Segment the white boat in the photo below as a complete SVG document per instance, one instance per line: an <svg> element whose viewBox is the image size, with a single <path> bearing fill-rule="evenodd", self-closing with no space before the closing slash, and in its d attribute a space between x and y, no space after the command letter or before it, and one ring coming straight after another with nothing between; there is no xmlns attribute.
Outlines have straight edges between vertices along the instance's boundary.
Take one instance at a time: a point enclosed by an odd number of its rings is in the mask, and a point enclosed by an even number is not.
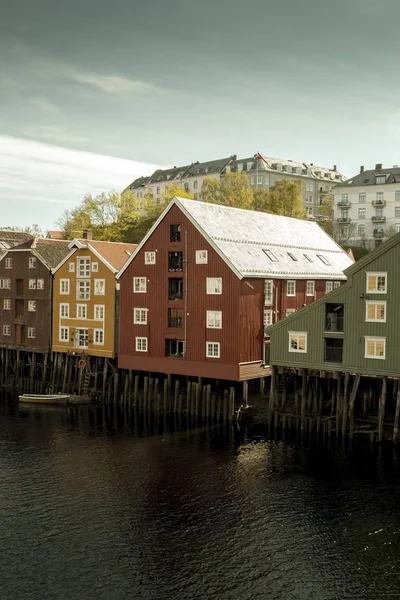
<svg viewBox="0 0 400 600"><path fill-rule="evenodd" d="M28 403L51 404L62 404L66 405L69 401L71 396L70 394L24 394L19 396L19 401Z"/></svg>

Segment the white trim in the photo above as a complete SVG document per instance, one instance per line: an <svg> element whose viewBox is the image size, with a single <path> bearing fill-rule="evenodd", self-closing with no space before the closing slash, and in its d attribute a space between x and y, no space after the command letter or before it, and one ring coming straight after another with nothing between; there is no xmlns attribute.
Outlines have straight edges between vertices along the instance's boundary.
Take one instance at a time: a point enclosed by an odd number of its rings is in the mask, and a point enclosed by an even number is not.
<svg viewBox="0 0 400 600"><path fill-rule="evenodd" d="M104 323L105 317L105 305L103 304L94 304L93 311L93 320L96 321L103 321ZM103 316L97 318L96 315L96 309L102 309L102 312Z"/></svg>
<svg viewBox="0 0 400 600"><path fill-rule="evenodd" d="M91 268L92 262L90 254L89 256L77 256L76 259L76 275L77 279L90 279L91 275ZM86 267L86 261L89 261L89 264L88 275L81 275L80 272L80 261L85 261L85 267ZM86 268L84 270L84 272L86 272Z"/></svg>
<svg viewBox="0 0 400 600"><path fill-rule="evenodd" d="M382 323L386 323L386 316L387 312L386 308L387 304L386 300L366 300L365 317L365 321L368 322ZM368 316L368 306L370 306L371 305L383 305L384 307L384 318L382 319L369 319Z"/></svg>
<svg viewBox="0 0 400 600"><path fill-rule="evenodd" d="M76 303L76 319L79 319L86 320L87 318L88 309L87 304ZM80 315L79 314L80 309L84 314L84 316Z"/></svg>
<svg viewBox="0 0 400 600"><path fill-rule="evenodd" d="M91 297L91 280L92 279L89 278L85 279L76 279L76 300L80 301L84 300L85 301L89 301ZM85 288L85 292L79 292L80 284L81 283L85 284L83 287ZM89 292L88 294L83 297L79 297L79 294L83 293L86 294L86 288L88 288ZM88 287L86 284L89 284Z"/></svg>
<svg viewBox="0 0 400 600"><path fill-rule="evenodd" d="M156 263L156 251L145 251L144 256L144 261L145 265L155 265ZM154 261L148 260L149 255L150 257L154 257Z"/></svg>
<svg viewBox="0 0 400 600"><path fill-rule="evenodd" d="M106 279L104 278L95 278L94 280L93 291L93 295L96 296L105 296ZM103 282L103 292L101 293L97 292L96 289L96 284L100 282Z"/></svg>
<svg viewBox="0 0 400 600"><path fill-rule="evenodd" d="M220 342L214 342L206 341L206 358L220 358ZM209 354L209 350L208 346L211 345L217 348L218 352L218 353L216 356L214 353L214 347L211 354Z"/></svg>
<svg viewBox="0 0 400 600"><path fill-rule="evenodd" d="M148 310L147 308L135 307L134 308L134 321L133 319L134 324L143 325L149 324L148 323L147 316ZM145 316L145 320L144 321L140 320L137 319L137 316L136 311L144 311Z"/></svg>
<svg viewBox="0 0 400 600"><path fill-rule="evenodd" d="M371 359L385 360L386 356L386 338L384 337L370 336L364 336L365 341L364 352L364 358ZM368 342L383 342L384 344L384 352L383 356L369 355L367 354L367 350Z"/></svg>
<svg viewBox="0 0 400 600"><path fill-rule="evenodd" d="M28 312L36 312L36 300L28 300Z"/></svg>
<svg viewBox="0 0 400 600"><path fill-rule="evenodd" d="M28 327L27 330L27 338L30 339L35 339L36 335L36 327ZM32 335L29 334L32 333L32 330L34 334Z"/></svg>
<svg viewBox="0 0 400 600"><path fill-rule="evenodd" d="M387 282L388 284L387 277L387 272L382 272L366 271L366 290L365 290L367 294L387 294ZM382 290L373 290L375 291L368 290L368 280L369 276L381 277L385 277L385 288L382 292Z"/></svg>
<svg viewBox="0 0 400 600"><path fill-rule="evenodd" d="M65 318L69 318L70 314L70 304L68 303L61 303L59 304L60 308L60 312L59 316L60 320ZM67 315L62 315L62 309L63 307L67 307Z"/></svg>
<svg viewBox="0 0 400 600"><path fill-rule="evenodd" d="M291 353L307 353L307 342L308 344L307 336L307 332L289 331L288 334L289 338L289 342L288 351ZM303 349L296 348L292 348L291 342L291 338L294 337L299 337L297 338L303 337L304 335L305 341L305 348Z"/></svg>
<svg viewBox="0 0 400 600"><path fill-rule="evenodd" d="M69 327L67 326L60 326L59 329L59 342L61 342L65 343L69 342ZM67 340L62 339L61 332L62 330L66 330L67 332Z"/></svg>
<svg viewBox="0 0 400 600"><path fill-rule="evenodd" d="M133 293L147 293L147 278L145 277L133 277ZM143 290L135 290L135 280L144 280L145 284L145 289Z"/></svg>
<svg viewBox="0 0 400 600"><path fill-rule="evenodd" d="M105 337L104 332L104 328L94 328L93 331L93 345L100 346L104 346L104 339ZM96 333L101 333L102 335L102 341L100 342L96 342Z"/></svg>
<svg viewBox="0 0 400 600"><path fill-rule="evenodd" d="M296 280L292 279L286 281L286 297L295 297L296 295ZM294 285L294 293L290 293L289 295L288 289L289 283L293 283Z"/></svg>
<svg viewBox="0 0 400 600"><path fill-rule="evenodd" d="M306 296L309 297L314 297L315 295L315 280L306 280ZM308 285L310 284L314 284L312 285L313 289L312 293L309 293L308 290Z"/></svg>
<svg viewBox="0 0 400 600"><path fill-rule="evenodd" d="M195 264L208 264L208 251L206 250L196 250L195 253ZM204 257L202 260L201 255L203 253L205 253Z"/></svg>
<svg viewBox="0 0 400 600"><path fill-rule="evenodd" d="M215 329L222 329L222 311L213 311L207 310L206 313L206 328ZM210 321L211 315L214 315L213 319L214 319L214 323L216 320L215 315L219 315L219 318L220 326L216 326L210 325Z"/></svg>
<svg viewBox="0 0 400 600"><path fill-rule="evenodd" d="M64 278L59 280L60 284L59 291L59 295L70 295L70 279L69 279ZM62 291L62 282L68 282L67 289L68 287L68 291Z"/></svg>
<svg viewBox="0 0 400 600"><path fill-rule="evenodd" d="M148 352L148 338L146 337L135 337L135 350L138 352ZM141 348L138 348L139 342L140 339L143 342L144 339L145 341L146 348L145 349Z"/></svg>
<svg viewBox="0 0 400 600"><path fill-rule="evenodd" d="M206 277L206 294L209 295L222 295L222 277ZM220 291L209 291L209 289L217 289L219 286L211 283L214 281L220 282L220 287Z"/></svg>

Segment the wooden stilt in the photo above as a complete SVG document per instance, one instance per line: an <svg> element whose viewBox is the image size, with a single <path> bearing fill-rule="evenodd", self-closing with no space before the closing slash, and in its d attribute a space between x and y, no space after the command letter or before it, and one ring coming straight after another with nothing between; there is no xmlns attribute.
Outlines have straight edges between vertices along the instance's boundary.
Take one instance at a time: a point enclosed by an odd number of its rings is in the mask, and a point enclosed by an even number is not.
<svg viewBox="0 0 400 600"><path fill-rule="evenodd" d="M347 432L348 410L349 410L348 403L349 380L349 373L345 373L344 378L344 387L343 400L342 423L342 436L346 436Z"/></svg>
<svg viewBox="0 0 400 600"><path fill-rule="evenodd" d="M400 408L400 380L398 380L397 392L396 405L394 422L393 435L393 440L396 440L397 438L399 424Z"/></svg>
<svg viewBox="0 0 400 600"><path fill-rule="evenodd" d="M349 413L350 429L349 436L350 434L350 439L353 439L354 429L354 412L355 402L360 381L361 378L359 374L357 374L354 381L353 386L350 397L349 406Z"/></svg>
<svg viewBox="0 0 400 600"><path fill-rule="evenodd" d="M307 369L303 369L302 372L302 380L301 401L301 431L303 432L305 429L305 413L306 405L307 383Z"/></svg>
<svg viewBox="0 0 400 600"><path fill-rule="evenodd" d="M243 399L242 403L244 408L247 408L248 406L248 381L246 380L244 381L243 382Z"/></svg>
<svg viewBox="0 0 400 600"><path fill-rule="evenodd" d="M138 401L139 383L139 375L135 375L134 384L134 390L133 403L135 407L138 405Z"/></svg>
<svg viewBox="0 0 400 600"><path fill-rule="evenodd" d="M387 383L387 379L385 376L382 378L381 391L379 399L378 422L378 440L380 443L383 439L383 430L385 414L386 395Z"/></svg>
<svg viewBox="0 0 400 600"><path fill-rule="evenodd" d="M336 408L336 435L340 434L341 417L342 411L341 413L342 406L341 385L341 373L337 373L337 387Z"/></svg>
<svg viewBox="0 0 400 600"><path fill-rule="evenodd" d="M179 394L179 380L176 380L175 382L174 401L174 413L176 413L178 408Z"/></svg>
<svg viewBox="0 0 400 600"><path fill-rule="evenodd" d="M229 418L231 421L234 417L235 413L235 387L230 387L229 392Z"/></svg>

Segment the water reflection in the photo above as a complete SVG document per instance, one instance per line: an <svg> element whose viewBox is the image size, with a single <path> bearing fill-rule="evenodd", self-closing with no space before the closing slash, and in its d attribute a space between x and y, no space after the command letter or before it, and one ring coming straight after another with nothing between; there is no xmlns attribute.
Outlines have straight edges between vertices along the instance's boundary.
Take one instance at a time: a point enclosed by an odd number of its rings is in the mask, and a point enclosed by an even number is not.
<svg viewBox="0 0 400 600"><path fill-rule="evenodd" d="M1 597L21 600L42 598L73 599L187 598L250 599L259 598L318 599L349 598L353 599L397 597L397 572L400 564L397 454L391 450L375 451L355 445L343 452L341 447L269 439L263 427L237 430L228 425L190 429L186 422L91 407L21 407L3 402L0 409L0 509L3 558L0 564Z"/></svg>

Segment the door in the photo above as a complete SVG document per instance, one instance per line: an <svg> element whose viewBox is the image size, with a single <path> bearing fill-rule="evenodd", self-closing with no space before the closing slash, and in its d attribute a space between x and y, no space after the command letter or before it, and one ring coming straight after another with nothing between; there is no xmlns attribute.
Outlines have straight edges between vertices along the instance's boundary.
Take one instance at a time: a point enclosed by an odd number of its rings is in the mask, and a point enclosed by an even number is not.
<svg viewBox="0 0 400 600"><path fill-rule="evenodd" d="M24 345L25 339L25 329L24 325L19 324L15 324L15 341L16 345Z"/></svg>
<svg viewBox="0 0 400 600"><path fill-rule="evenodd" d="M79 328L77 329L76 330L76 341L77 347L82 348L87 348L88 346L88 329L84 328Z"/></svg>

